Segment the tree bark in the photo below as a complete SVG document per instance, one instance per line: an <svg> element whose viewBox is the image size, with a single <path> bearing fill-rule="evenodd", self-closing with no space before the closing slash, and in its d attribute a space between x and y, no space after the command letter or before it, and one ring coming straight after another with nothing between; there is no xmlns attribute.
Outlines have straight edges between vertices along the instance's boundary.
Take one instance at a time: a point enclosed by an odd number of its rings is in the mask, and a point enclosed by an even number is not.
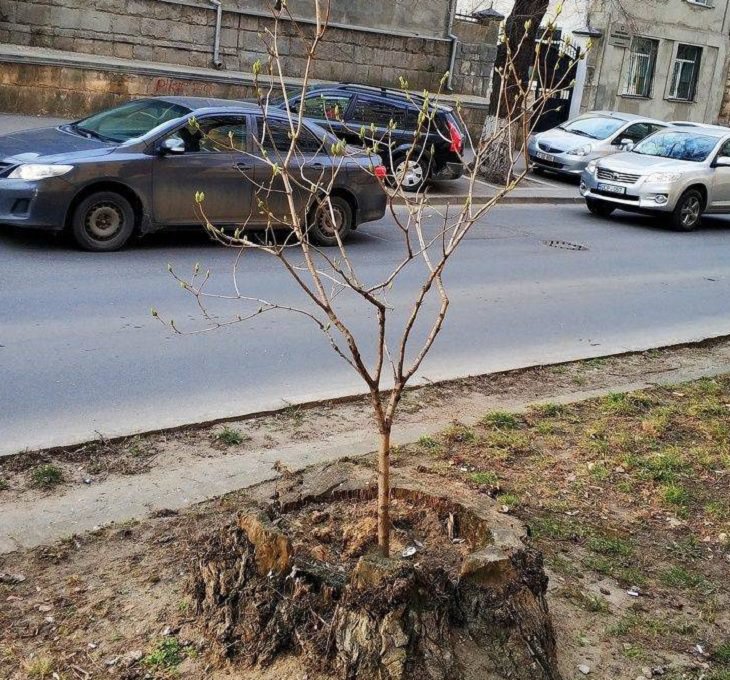
<svg viewBox="0 0 730 680"><path fill-rule="evenodd" d="M378 499L377 503L378 545L384 559L390 557L390 444L391 428L387 425L381 425L380 440L378 455Z"/></svg>

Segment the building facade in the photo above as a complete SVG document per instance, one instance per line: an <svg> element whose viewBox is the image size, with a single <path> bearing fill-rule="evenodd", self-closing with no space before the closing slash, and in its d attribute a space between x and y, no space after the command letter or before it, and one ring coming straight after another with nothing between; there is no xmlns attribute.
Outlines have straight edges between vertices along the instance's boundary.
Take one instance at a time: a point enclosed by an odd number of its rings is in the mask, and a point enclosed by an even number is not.
<svg viewBox="0 0 730 680"><path fill-rule="evenodd" d="M582 17L586 25L575 31L583 38L590 38L592 45L587 55L585 80L581 97L581 110L610 109L664 119L715 123L720 119L728 68L729 16L730 0L586 0L586 10Z"/></svg>

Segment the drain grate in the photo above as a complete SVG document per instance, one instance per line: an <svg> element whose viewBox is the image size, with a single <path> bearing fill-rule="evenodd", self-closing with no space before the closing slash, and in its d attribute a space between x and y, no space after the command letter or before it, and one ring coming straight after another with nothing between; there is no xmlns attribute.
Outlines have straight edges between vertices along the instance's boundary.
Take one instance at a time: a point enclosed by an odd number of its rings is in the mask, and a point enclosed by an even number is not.
<svg viewBox="0 0 730 680"><path fill-rule="evenodd" d="M577 251L586 251L590 249L587 246L580 244L568 242L560 240L545 240L547 241L542 241L543 245L550 247L568 250Z"/></svg>

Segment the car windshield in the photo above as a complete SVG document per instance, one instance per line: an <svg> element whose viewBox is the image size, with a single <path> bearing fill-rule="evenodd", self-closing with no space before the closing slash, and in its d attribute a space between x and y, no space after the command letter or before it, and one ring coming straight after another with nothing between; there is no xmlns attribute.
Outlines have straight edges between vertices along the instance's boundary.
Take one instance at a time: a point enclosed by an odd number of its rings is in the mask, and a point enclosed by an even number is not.
<svg viewBox="0 0 730 680"><path fill-rule="evenodd" d="M576 134L598 140L606 139L624 125L625 121L609 117L595 116L590 116L575 119L558 127L561 129Z"/></svg>
<svg viewBox="0 0 730 680"><path fill-rule="evenodd" d="M91 116L71 125L72 128L81 134L112 142L124 142L144 135L163 123L179 118L191 112L189 108L161 100L152 99L136 100Z"/></svg>
<svg viewBox="0 0 730 680"><path fill-rule="evenodd" d="M645 155L667 158L685 161L700 162L705 161L718 143L718 138L711 136L703 135L688 131L659 132L644 140L633 149L634 153Z"/></svg>

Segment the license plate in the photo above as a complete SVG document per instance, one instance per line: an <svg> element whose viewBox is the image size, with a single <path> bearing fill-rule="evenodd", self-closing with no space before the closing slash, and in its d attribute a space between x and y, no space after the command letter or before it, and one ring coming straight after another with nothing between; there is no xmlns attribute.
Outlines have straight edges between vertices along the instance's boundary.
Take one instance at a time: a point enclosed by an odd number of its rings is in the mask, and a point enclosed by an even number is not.
<svg viewBox="0 0 730 680"><path fill-rule="evenodd" d="M550 162L554 162L554 156L541 152L537 151L539 152L536 152L536 156L538 159Z"/></svg>
<svg viewBox="0 0 730 680"><path fill-rule="evenodd" d="M626 193L626 187L619 186L611 184L598 183L597 188L602 191L616 194L620 194L622 195Z"/></svg>

